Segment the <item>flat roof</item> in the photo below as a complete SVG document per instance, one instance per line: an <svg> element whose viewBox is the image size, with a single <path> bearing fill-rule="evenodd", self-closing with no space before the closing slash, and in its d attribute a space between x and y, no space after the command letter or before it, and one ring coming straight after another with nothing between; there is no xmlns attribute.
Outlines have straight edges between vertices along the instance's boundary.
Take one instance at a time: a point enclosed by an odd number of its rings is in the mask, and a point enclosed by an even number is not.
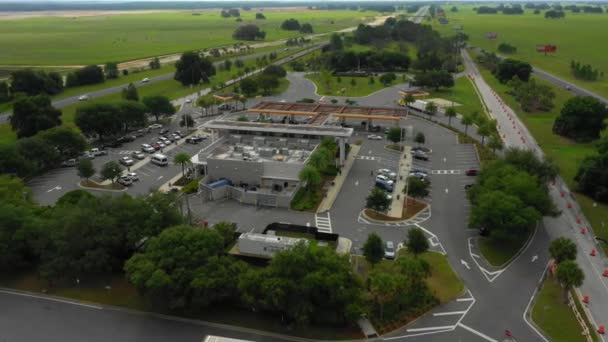
<svg viewBox="0 0 608 342"><path fill-rule="evenodd" d="M300 124L296 125L288 124L253 122L238 121L230 120L222 120L221 119L208 121L201 126L210 129L232 130L236 130L254 132L267 132L287 134L294 134L337 137L350 137L353 133L353 128L346 127L332 126L306 125Z"/></svg>
<svg viewBox="0 0 608 342"><path fill-rule="evenodd" d="M345 105L326 104L318 103L298 103L276 102L265 102L260 103L248 110L248 112L281 115L305 115L309 116L330 115L337 117L354 118L367 118L389 120L398 120L407 116L407 110L402 108L380 107L351 106Z"/></svg>

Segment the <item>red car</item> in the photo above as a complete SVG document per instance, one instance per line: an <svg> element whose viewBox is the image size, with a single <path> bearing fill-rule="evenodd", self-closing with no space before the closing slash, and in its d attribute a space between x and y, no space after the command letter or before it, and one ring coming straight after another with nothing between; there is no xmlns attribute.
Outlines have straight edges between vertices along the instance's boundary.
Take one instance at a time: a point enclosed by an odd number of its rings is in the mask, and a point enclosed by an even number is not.
<svg viewBox="0 0 608 342"><path fill-rule="evenodd" d="M152 143L151 146L156 150L160 150L160 145L157 143Z"/></svg>
<svg viewBox="0 0 608 342"><path fill-rule="evenodd" d="M478 170L476 169L471 169L467 170L465 174L468 176L474 176L478 175Z"/></svg>

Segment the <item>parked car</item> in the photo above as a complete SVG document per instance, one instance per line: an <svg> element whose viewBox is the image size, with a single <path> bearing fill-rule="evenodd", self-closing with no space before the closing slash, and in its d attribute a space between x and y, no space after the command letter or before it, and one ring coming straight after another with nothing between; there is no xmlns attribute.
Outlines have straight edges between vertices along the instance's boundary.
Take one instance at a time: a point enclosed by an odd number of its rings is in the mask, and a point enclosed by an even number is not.
<svg viewBox="0 0 608 342"><path fill-rule="evenodd" d="M139 179L138 175L134 172L129 172L131 173L127 173L126 177L128 177L133 181L138 181Z"/></svg>
<svg viewBox="0 0 608 342"><path fill-rule="evenodd" d="M185 136L184 135L181 131L177 130L172 133L178 135L181 137Z"/></svg>
<svg viewBox="0 0 608 342"><path fill-rule="evenodd" d="M369 126L368 130L371 132L379 132L381 128L379 125L372 125L370 126Z"/></svg>
<svg viewBox="0 0 608 342"><path fill-rule="evenodd" d="M137 138L137 136L133 135L126 135L116 140L124 143L125 142L131 142L136 140Z"/></svg>
<svg viewBox="0 0 608 342"><path fill-rule="evenodd" d="M164 142L160 141L159 140L156 144L160 147L158 148L162 148L166 147L166 144Z"/></svg>
<svg viewBox="0 0 608 342"><path fill-rule="evenodd" d="M145 135L146 132L143 130L140 130L133 132L133 136L137 137L135 138Z"/></svg>
<svg viewBox="0 0 608 342"><path fill-rule="evenodd" d="M191 99L187 99L185 102L189 104L190 103L193 101Z"/></svg>
<svg viewBox="0 0 608 342"><path fill-rule="evenodd" d="M132 153L132 157L136 159L141 160L145 159L145 154L139 151L135 151ZM153 151L155 150L153 149L152 149Z"/></svg>
<svg viewBox="0 0 608 342"><path fill-rule="evenodd" d="M380 169L376 172L380 175L386 176L387 177L391 180L396 180L397 175L396 173L391 171L388 169Z"/></svg>
<svg viewBox="0 0 608 342"><path fill-rule="evenodd" d="M181 136L177 134L174 134L170 136L172 137L174 141L177 140L181 139L182 138Z"/></svg>
<svg viewBox="0 0 608 342"><path fill-rule="evenodd" d="M366 137L370 140L382 140L383 138L381 136L377 135L369 135Z"/></svg>
<svg viewBox="0 0 608 342"><path fill-rule="evenodd" d="M416 151L426 153L428 154L432 152L433 151L429 148L420 146L415 146L417 147L412 147L411 151Z"/></svg>
<svg viewBox="0 0 608 342"><path fill-rule="evenodd" d="M144 152L148 153L152 153L156 151L156 149L152 146L148 144L142 144L142 146L141 150Z"/></svg>
<svg viewBox="0 0 608 342"><path fill-rule="evenodd" d="M409 171L411 172L420 173L427 175L428 175L428 171L424 169L418 168L413 168Z"/></svg>
<svg viewBox="0 0 608 342"><path fill-rule="evenodd" d="M143 78L142 81L142 83L147 83L151 80L148 78Z"/></svg>
<svg viewBox="0 0 608 342"><path fill-rule="evenodd" d="M379 175L377 176L376 177L376 181L380 181L385 182L390 185L393 185L394 182L387 177L388 176L383 175Z"/></svg>
<svg viewBox="0 0 608 342"><path fill-rule="evenodd" d="M165 128L164 128L159 131L159 135L163 135L169 133L169 129Z"/></svg>
<svg viewBox="0 0 608 342"><path fill-rule="evenodd" d="M395 252L394 245L392 241L387 241L385 244L384 253L384 257L387 259L394 259L395 257Z"/></svg>
<svg viewBox="0 0 608 342"><path fill-rule="evenodd" d="M163 127L161 124L153 124L149 126L148 127L148 128L153 129L159 129Z"/></svg>
<svg viewBox="0 0 608 342"><path fill-rule="evenodd" d="M419 172L413 172L412 170L409 174L409 176L415 177L421 180L425 180L427 176L427 174Z"/></svg>
<svg viewBox="0 0 608 342"><path fill-rule="evenodd" d="M170 141L167 137L163 136L161 136L160 138L159 136L159 141L160 141L166 144L170 142Z"/></svg>
<svg viewBox="0 0 608 342"><path fill-rule="evenodd" d="M76 166L78 162L77 161L76 159L69 159L65 161L64 160L61 164L61 167L72 167Z"/></svg>
<svg viewBox="0 0 608 342"><path fill-rule="evenodd" d="M133 180L132 179L126 176L122 176L118 178L117 182L122 185L125 186L129 186L133 184Z"/></svg>
<svg viewBox="0 0 608 342"><path fill-rule="evenodd" d="M199 143L202 139L198 138L200 137L196 137L192 136L194 137L189 137L185 140L186 142L191 144L195 144Z"/></svg>
<svg viewBox="0 0 608 342"><path fill-rule="evenodd" d="M135 163L134 162L130 157L126 156L124 157L122 157L119 161L120 164L127 166L131 166Z"/></svg>
<svg viewBox="0 0 608 342"><path fill-rule="evenodd" d="M89 96L85 94L86 95L82 95L78 97L78 100L81 101L87 101L89 98Z"/></svg>
<svg viewBox="0 0 608 342"><path fill-rule="evenodd" d="M478 170L476 169L470 169L465 172L465 174L468 176L477 176L478 174Z"/></svg>
<svg viewBox="0 0 608 342"><path fill-rule="evenodd" d="M427 154L423 152L417 151L413 151L412 154L413 158L416 159L426 161L430 160L429 159Z"/></svg>
<svg viewBox="0 0 608 342"><path fill-rule="evenodd" d="M107 155L107 151L99 149L100 148L93 148L88 152L91 154L95 156L100 156Z"/></svg>
<svg viewBox="0 0 608 342"><path fill-rule="evenodd" d="M123 143L122 141L116 140L115 141L111 141L106 143L104 143L103 148L114 148L121 147Z"/></svg>
<svg viewBox="0 0 608 342"><path fill-rule="evenodd" d="M80 155L79 159L94 159L95 157L95 155L94 155L89 152L84 152L84 153Z"/></svg>

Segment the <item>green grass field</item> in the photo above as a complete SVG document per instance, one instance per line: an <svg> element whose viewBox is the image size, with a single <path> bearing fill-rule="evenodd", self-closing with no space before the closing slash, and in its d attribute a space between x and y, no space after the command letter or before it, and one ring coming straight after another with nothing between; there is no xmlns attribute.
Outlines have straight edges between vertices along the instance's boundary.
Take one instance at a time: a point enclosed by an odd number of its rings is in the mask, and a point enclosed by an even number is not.
<svg viewBox="0 0 608 342"><path fill-rule="evenodd" d="M529 235L522 235L516 240L504 242L505 241L499 241L487 238L478 238L478 245L481 253L488 263L494 266L501 266L508 262L510 259L520 251L528 239Z"/></svg>
<svg viewBox="0 0 608 342"><path fill-rule="evenodd" d="M477 111L480 115L484 113L483 105L480 100L471 81L469 81L467 77L461 77L457 79L456 78L454 87L446 89L441 89L438 91L433 91L433 89L425 89L430 92L429 98L440 98L460 104L454 107L458 114L470 114ZM459 119L453 119L454 122Z"/></svg>
<svg viewBox="0 0 608 342"><path fill-rule="evenodd" d="M526 9L524 15L511 15L497 14L479 15L472 11L473 5L460 5L457 13L447 12L450 22L446 25L441 25L436 22L432 26L445 35L452 35L458 32L451 29L455 25L462 25L464 33L470 36L469 44L495 52L500 43L508 43L517 47L517 52L509 56L516 59L525 60L538 67L604 96L608 96L608 79L604 78L594 82L575 79L570 73L569 64L571 60L576 60L586 64L590 64L608 75L608 61L605 57L608 52L608 48L603 44L608 23L608 16L604 14L591 14L566 12L566 18L559 20L545 19L542 11L539 15L533 14L532 10ZM536 52L536 44L552 44L557 45L557 53L546 55ZM488 32L498 32L498 38L494 40L487 39L484 34Z"/></svg>
<svg viewBox="0 0 608 342"><path fill-rule="evenodd" d="M254 22L267 33L266 42L301 35L296 31L280 30L280 24L288 17L311 23L316 33L329 32L357 25L372 18L376 12L302 10L279 12L265 12L266 20L255 20L255 11L241 13L243 22L239 23L233 18L221 18L219 10L195 16L188 12L177 12L137 14L106 15L71 18L47 17L0 21L0 65L77 65L115 61L123 61L146 57L233 44L238 42L231 37L236 27L242 24Z"/></svg>
<svg viewBox="0 0 608 342"><path fill-rule="evenodd" d="M553 277L549 276L544 282L541 290L538 294L535 304L532 311L532 319L550 338L553 342L582 342L587 341L581 333L582 329L578 323L572 310L563 300L562 288L559 284Z"/></svg>
<svg viewBox="0 0 608 342"><path fill-rule="evenodd" d="M306 78L312 81L316 85L318 94L328 96L355 97L360 97L369 95L375 92L402 82L401 75L397 75L397 80L385 87L379 80L379 77L374 77L374 83L370 85L368 77L354 77L342 76L340 82L338 82L339 77L331 76L331 81L328 89L319 73L306 75ZM356 83L354 86L350 83L353 78Z"/></svg>

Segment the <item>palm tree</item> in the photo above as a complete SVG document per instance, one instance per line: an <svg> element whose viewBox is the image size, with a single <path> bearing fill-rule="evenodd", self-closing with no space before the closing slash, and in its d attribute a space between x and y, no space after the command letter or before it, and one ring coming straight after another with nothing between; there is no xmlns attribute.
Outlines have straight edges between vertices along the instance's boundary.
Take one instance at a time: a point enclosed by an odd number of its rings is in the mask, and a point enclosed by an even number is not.
<svg viewBox="0 0 608 342"><path fill-rule="evenodd" d="M466 114L462 116L461 123L462 124L465 126L465 135L468 135L468 126L472 125L473 123L473 118L471 115L467 114Z"/></svg>
<svg viewBox="0 0 608 342"><path fill-rule="evenodd" d="M321 180L321 176L319 170L314 167L310 165L307 165L301 170L299 174L299 178L301 182L306 184L306 190L310 190L313 186L320 184Z"/></svg>
<svg viewBox="0 0 608 342"><path fill-rule="evenodd" d="M452 118L457 116L457 114L453 106L449 107L445 110L445 116L448 117L448 122L449 126L451 126L451 122Z"/></svg>
<svg viewBox="0 0 608 342"><path fill-rule="evenodd" d="M431 120L431 116L435 115L437 111L437 106L431 101L432 102L428 102L425 107L425 111L426 111L429 117L429 121Z"/></svg>
<svg viewBox="0 0 608 342"><path fill-rule="evenodd" d="M191 163L191 157L186 153L183 152L175 155L173 160L174 164L180 164L182 168L182 176L185 177L185 166Z"/></svg>
<svg viewBox="0 0 608 342"><path fill-rule="evenodd" d="M491 135L488 143L488 147L492 149L493 152L496 152L496 150L501 150L503 149L503 145L501 140L499 136L496 134L492 134L494 135Z"/></svg>
<svg viewBox="0 0 608 342"><path fill-rule="evenodd" d="M584 278L584 274L576 262L572 260L567 260L562 262L558 265L556 274L559 282L561 283L564 290L564 299L565 303L568 303L568 293L572 287L578 287L582 285Z"/></svg>
<svg viewBox="0 0 608 342"><path fill-rule="evenodd" d="M486 137L491 135L492 133L492 127L490 126L490 122L485 122L479 126L477 132L482 138L481 144L484 145Z"/></svg>

